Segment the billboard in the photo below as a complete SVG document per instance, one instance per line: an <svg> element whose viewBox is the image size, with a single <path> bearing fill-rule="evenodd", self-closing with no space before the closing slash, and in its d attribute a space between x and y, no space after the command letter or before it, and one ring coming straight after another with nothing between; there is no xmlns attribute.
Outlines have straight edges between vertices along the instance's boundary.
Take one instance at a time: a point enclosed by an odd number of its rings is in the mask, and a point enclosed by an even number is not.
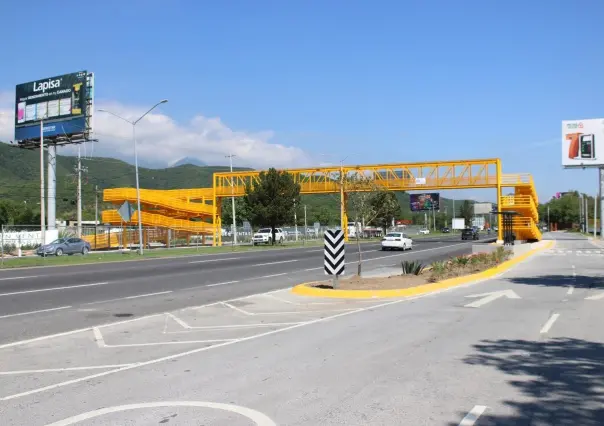
<svg viewBox="0 0 604 426"><path fill-rule="evenodd" d="M433 211L431 210L439 211L439 193L426 193L424 194L410 194L410 208L412 212L423 211Z"/></svg>
<svg viewBox="0 0 604 426"><path fill-rule="evenodd" d="M452 229L456 230L465 229L465 219L463 218L454 218L456 219L452 219Z"/></svg>
<svg viewBox="0 0 604 426"><path fill-rule="evenodd" d="M68 137L75 134L87 134L90 130L89 117L92 113L92 97L93 75L85 71L67 74L16 85L15 120L15 140L20 141L40 139L40 122L43 121L43 131L45 137L52 137L61 136Z"/></svg>
<svg viewBox="0 0 604 426"><path fill-rule="evenodd" d="M475 203L474 206L474 213L475 215L479 215L490 214L493 210L493 204L491 203L485 202L487 203Z"/></svg>
<svg viewBox="0 0 604 426"><path fill-rule="evenodd" d="M598 119L576 120L562 122L562 165L566 168L576 168L599 167L604 165L604 119Z"/></svg>

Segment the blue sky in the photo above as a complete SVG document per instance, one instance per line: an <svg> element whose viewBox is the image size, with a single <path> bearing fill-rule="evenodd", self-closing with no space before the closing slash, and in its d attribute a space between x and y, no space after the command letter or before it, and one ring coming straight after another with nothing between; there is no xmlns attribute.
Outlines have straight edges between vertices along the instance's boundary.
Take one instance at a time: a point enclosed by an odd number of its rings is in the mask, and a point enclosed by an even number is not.
<svg viewBox="0 0 604 426"><path fill-rule="evenodd" d="M0 97L7 106L17 83L83 69L95 71L98 103L132 115L162 98L170 99L142 137L149 139L142 158L150 164L171 156L194 156L213 164L226 162L223 150L236 151L242 164L293 166L306 162L337 162L350 153L349 163L376 163L502 157L504 172L532 172L542 199L571 188L595 192L598 174L593 170L563 171L560 165L560 120L604 117L604 58L602 54L604 2L600 0L550 1L343 1L156 1L52 2L32 0L25 11L20 3L6 2L2 5L3 24L0 28L1 52L5 66L0 67ZM127 135L114 134L106 116L100 124L106 126L95 149L98 154L127 157L130 151L123 148ZM156 147L170 137L169 129L175 129L176 140L166 154Z"/></svg>

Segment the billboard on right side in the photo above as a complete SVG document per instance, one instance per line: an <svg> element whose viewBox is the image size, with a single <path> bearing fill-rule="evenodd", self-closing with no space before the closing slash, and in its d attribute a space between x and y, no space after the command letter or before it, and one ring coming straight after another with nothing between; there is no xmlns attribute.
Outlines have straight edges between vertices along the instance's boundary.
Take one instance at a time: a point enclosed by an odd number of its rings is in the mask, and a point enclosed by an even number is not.
<svg viewBox="0 0 604 426"><path fill-rule="evenodd" d="M604 166L604 119L598 119L562 121L562 165L566 168L576 168L599 167Z"/></svg>

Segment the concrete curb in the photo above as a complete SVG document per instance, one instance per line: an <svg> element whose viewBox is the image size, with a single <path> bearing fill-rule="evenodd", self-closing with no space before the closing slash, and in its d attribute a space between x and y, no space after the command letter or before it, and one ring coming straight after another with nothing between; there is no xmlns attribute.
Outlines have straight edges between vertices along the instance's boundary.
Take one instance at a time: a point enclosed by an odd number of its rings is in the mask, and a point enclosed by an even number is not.
<svg viewBox="0 0 604 426"><path fill-rule="evenodd" d="M347 299L395 298L415 296L455 287L477 281L488 279L498 275L506 271L521 262L539 252L549 249L556 243L552 241L542 247L534 249L528 252L506 261L495 267L475 274L453 278L438 282L419 286L402 289L378 290L344 290L322 289L310 286L312 283L303 283L292 288L292 293L301 296Z"/></svg>

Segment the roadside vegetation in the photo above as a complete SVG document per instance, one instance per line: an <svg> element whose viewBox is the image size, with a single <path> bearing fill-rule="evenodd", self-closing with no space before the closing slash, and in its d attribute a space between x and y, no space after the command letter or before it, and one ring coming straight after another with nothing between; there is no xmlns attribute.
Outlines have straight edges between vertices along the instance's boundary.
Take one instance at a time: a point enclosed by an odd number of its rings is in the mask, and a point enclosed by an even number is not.
<svg viewBox="0 0 604 426"><path fill-rule="evenodd" d="M511 252L499 246L496 250L491 253L481 253L464 256L458 256L445 261L439 261L433 262L430 266L428 280L430 282L437 282L446 279L477 273L496 266L507 260L511 257Z"/></svg>

